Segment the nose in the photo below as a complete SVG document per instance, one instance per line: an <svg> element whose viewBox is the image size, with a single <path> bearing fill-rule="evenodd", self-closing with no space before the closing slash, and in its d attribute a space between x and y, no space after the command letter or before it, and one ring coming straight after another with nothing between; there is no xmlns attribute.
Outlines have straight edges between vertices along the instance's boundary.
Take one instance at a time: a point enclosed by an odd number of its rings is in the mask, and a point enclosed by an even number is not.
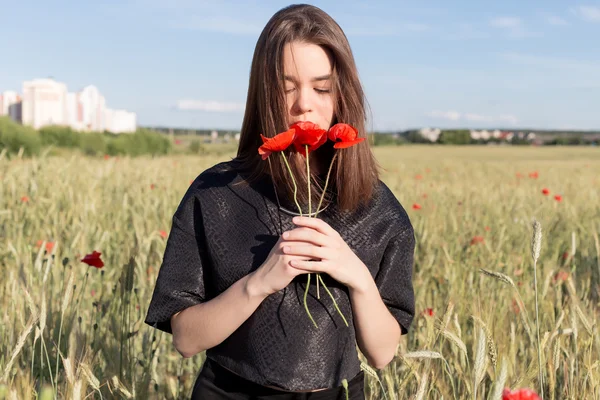
<svg viewBox="0 0 600 400"><path fill-rule="evenodd" d="M313 111L312 97L310 91L306 89L300 89L295 91L296 95L294 101L291 111L295 116L305 114Z"/></svg>

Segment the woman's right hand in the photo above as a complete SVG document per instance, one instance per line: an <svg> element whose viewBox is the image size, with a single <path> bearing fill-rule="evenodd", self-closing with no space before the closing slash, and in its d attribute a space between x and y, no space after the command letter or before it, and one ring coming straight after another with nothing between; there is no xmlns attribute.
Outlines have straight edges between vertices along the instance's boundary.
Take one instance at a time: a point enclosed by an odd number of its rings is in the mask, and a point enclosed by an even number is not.
<svg viewBox="0 0 600 400"><path fill-rule="evenodd" d="M284 245L306 245L306 242L292 241L286 240L279 236L279 239L271 250L264 263L258 269L251 273L249 280L249 284L252 288L250 290L255 294L265 297L284 288L298 275L307 273L289 265L290 260L310 260L309 257L284 254L283 249Z"/></svg>

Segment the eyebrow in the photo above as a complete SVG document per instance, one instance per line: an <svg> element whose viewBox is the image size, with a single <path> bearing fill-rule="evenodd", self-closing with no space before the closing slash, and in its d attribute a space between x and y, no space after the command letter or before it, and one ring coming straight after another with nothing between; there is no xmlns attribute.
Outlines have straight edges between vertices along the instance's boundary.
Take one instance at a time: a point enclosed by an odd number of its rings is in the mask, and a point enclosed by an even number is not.
<svg viewBox="0 0 600 400"><path fill-rule="evenodd" d="M327 75L316 76L318 77L314 77L310 80L313 82L321 81L325 81L331 79L331 74L325 74ZM286 75L285 74L284 78L286 81L290 81L295 82L295 80L293 77Z"/></svg>

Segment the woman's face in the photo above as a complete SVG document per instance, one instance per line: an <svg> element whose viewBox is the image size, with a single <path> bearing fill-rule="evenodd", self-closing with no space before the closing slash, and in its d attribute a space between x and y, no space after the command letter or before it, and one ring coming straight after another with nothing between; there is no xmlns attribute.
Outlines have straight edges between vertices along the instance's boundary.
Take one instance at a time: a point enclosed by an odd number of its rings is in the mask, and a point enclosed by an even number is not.
<svg viewBox="0 0 600 400"><path fill-rule="evenodd" d="M329 129L333 119L333 108L334 100L331 93L332 85L331 75L332 71L332 62L328 53L321 47L317 45L303 42L292 42L285 45L283 57L286 99L288 114L288 125L301 121L310 121L317 124L323 129Z"/></svg>

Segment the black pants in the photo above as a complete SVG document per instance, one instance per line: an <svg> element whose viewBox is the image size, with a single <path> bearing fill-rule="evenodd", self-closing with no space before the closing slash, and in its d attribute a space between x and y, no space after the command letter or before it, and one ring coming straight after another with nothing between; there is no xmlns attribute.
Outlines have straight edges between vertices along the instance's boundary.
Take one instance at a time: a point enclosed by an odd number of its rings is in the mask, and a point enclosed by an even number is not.
<svg viewBox="0 0 600 400"><path fill-rule="evenodd" d="M263 386L245 379L229 371L210 359L207 358L195 383L192 395L192 400L307 400L346 400L346 392L343 387L327 389L315 392L289 392ZM348 382L349 400L364 400L364 373L362 370L358 375Z"/></svg>

